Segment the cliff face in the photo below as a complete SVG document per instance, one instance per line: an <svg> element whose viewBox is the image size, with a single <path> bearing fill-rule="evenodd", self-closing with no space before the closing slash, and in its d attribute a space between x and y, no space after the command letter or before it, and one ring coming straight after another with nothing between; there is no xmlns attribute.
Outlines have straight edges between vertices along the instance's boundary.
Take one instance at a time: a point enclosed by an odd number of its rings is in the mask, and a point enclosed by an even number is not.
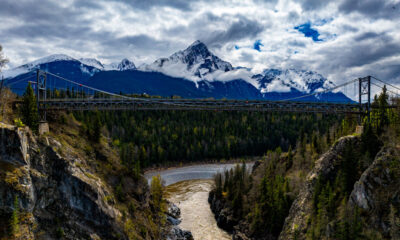
<svg viewBox="0 0 400 240"><path fill-rule="evenodd" d="M361 217L365 225L365 227L371 235L375 235L379 238L394 239L400 239L400 150L392 147L385 147L380 152L371 166L362 174L361 178L357 181L351 194L350 195L348 204L352 209L356 206L361 210Z"/></svg>
<svg viewBox="0 0 400 240"><path fill-rule="evenodd" d="M5 223L13 211L18 207L19 223L19 233L16 234L16 238L25 239L53 239L61 236L67 239L125 239L124 234L118 220L122 214L107 201L111 193L106 184L100 179L89 173L82 171L78 163L83 160L75 157L70 148L66 150L67 154L60 155L58 151L62 146L59 142L49 136L38 141L32 137L28 130L2 124L0 128L0 207L1 221ZM7 224L0 224L0 235L6 236ZM13 204L16 200L17 206Z"/></svg>
<svg viewBox="0 0 400 240"><path fill-rule="evenodd" d="M344 207L350 211L359 210L359 218L357 221L360 225L362 229L361 236L366 239L374 238L381 239L400 239L400 158L399 149L395 147L384 147L377 155L371 165L364 171L359 179L354 185L353 189ZM334 179L338 173L340 160L344 153L346 146L351 145L355 151L360 151L360 146L361 142L359 137L349 136L342 138L327 152L317 161L313 170L308 174L306 183L304 187L300 192L291 207L290 212L286 219L281 233L278 239L307 239L307 232L311 226L311 220L314 209L313 202L313 198L318 178L330 179ZM323 239L335 239L334 232L335 232L334 225L340 219L336 219L324 226L325 235Z"/></svg>
<svg viewBox="0 0 400 240"><path fill-rule="evenodd" d="M299 193L292 205L290 210L289 215L286 219L281 233L279 239L291 239L296 235L298 239L304 239L308 228L310 227L310 221L311 215L314 211L313 200L314 189L319 177L323 176L328 179L330 178L334 178L338 170L340 161L346 147L346 145L351 144L356 147L360 145L360 140L358 137L350 136L339 138L335 145L318 159L313 170L308 175L304 188Z"/></svg>

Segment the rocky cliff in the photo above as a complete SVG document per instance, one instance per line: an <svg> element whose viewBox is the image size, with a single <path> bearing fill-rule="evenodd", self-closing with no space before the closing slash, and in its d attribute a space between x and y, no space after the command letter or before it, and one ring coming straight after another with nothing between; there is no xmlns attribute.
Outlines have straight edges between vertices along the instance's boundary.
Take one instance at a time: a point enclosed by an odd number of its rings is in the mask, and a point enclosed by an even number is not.
<svg viewBox="0 0 400 240"><path fill-rule="evenodd" d="M388 144L382 148L376 156L370 154L364 137L356 136L346 136L337 140L332 147L317 159L313 168L305 177L305 182L290 193L295 199L285 220L279 235L279 239L285 240L290 239L400 239L400 147L395 144ZM265 234L256 236L251 232L252 223L249 216L242 219L235 219L231 205L224 197L218 198L214 189L209 196L210 205L219 226L232 233L233 240L263 239L276 239L278 236ZM287 170L281 173L288 175L292 172ZM253 178L261 174L253 171ZM278 167L275 171L282 171ZM265 166L260 168L265 171Z"/></svg>
<svg viewBox="0 0 400 240"><path fill-rule="evenodd" d="M106 201L111 192L102 180L89 173L82 171L78 163L83 160L75 157L71 149L66 150L69 154L60 155L59 151L62 145L56 140L50 137L44 137L38 141L32 136L27 128L17 128L13 126L1 124L0 131L0 211L3 221L17 208L19 209L20 232L15 236L24 239L50 239L61 237L68 239L125 239L124 234L118 220L121 216L121 212L112 206ZM3 226L3 236L6 230Z"/></svg>
<svg viewBox="0 0 400 240"><path fill-rule="evenodd" d="M368 235L376 236L377 238L392 239L400 239L400 153L400 149L393 147L384 147L378 154L374 162L362 175L360 179L356 183L353 190L350 195L348 203L350 208L358 207L361 212L361 218L364 224L364 228L367 229Z"/></svg>
<svg viewBox="0 0 400 240"><path fill-rule="evenodd" d="M291 239L296 235L300 239L304 239L307 231L310 226L310 221L311 215L314 211L313 200L314 189L318 179L321 175L327 178L334 178L338 170L340 161L346 147L346 145L353 144L353 146L359 146L360 142L360 138L353 136L346 137L343 137L336 142L332 148L318 159L313 170L308 175L304 188L299 193L292 205L290 210L289 215L286 219L281 233L279 239Z"/></svg>
<svg viewBox="0 0 400 240"><path fill-rule="evenodd" d="M343 212L352 213L359 230L357 237L361 239L400 239L400 196L399 192L400 182L400 158L399 149L395 147L384 147L377 155L370 166L364 171L358 181L355 182L353 189L348 198L345 198L345 204L337 209L338 212ZM360 151L360 147L361 141L359 137L353 136L348 136L340 139L330 150L320 157L312 171L308 174L306 183L304 187L300 192L291 207L289 215L286 219L281 233L278 239L308 239L312 222L313 212L315 213L313 198L318 179L335 179L340 169L340 162L343 157L346 147L351 146L354 151ZM343 222L337 214L336 217L330 220L327 225L323 225L323 239L337 239L339 228ZM356 168L354 165L354 174L356 174Z"/></svg>

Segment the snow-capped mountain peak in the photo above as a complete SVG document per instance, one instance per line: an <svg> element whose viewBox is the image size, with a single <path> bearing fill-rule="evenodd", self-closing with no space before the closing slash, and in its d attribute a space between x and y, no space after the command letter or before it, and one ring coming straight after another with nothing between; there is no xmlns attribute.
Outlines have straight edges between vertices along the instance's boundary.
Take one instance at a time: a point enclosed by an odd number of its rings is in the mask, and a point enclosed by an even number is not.
<svg viewBox="0 0 400 240"><path fill-rule="evenodd" d="M117 69L121 71L126 70L132 70L136 69L136 67L134 63L126 58L125 58L118 64Z"/></svg>
<svg viewBox="0 0 400 240"><path fill-rule="evenodd" d="M46 57L44 57L39 59L23 65L20 67L27 66L25 67L36 66L42 64L59 61L77 61L77 60L67 55L63 54L52 54L54 55L50 55Z"/></svg>
<svg viewBox="0 0 400 240"><path fill-rule="evenodd" d="M121 62L116 62L106 65L105 66L105 70L123 71L128 70L135 70L137 69L134 63L128 59L127 58L123 58Z"/></svg>
<svg viewBox="0 0 400 240"><path fill-rule="evenodd" d="M54 54L36 60L22 65L15 68L4 71L4 77L7 78L11 78L28 72L38 67L39 65L53 62L64 61L79 61L67 55L63 54Z"/></svg>
<svg viewBox="0 0 400 240"><path fill-rule="evenodd" d="M96 59L92 58L80 58L79 61L84 64L90 66L97 68L101 70L105 69L104 68L104 66L101 62Z"/></svg>
<svg viewBox="0 0 400 240"><path fill-rule="evenodd" d="M273 92L289 92L293 90L301 92L311 93L325 90L334 86L332 82L329 81L324 77L321 74L311 71L292 69L280 70L282 69L265 69L262 74L259 74L252 77L258 80L259 88L262 93Z"/></svg>
<svg viewBox="0 0 400 240"><path fill-rule="evenodd" d="M156 71L164 73L164 74L176 77L181 77L185 78L189 80L198 81L203 79L211 73L218 71L226 72L234 69L229 62L224 61L218 57L211 53L205 44L198 40L197 40L184 50L179 51L173 54L167 58L161 58L157 60L152 64L143 66L141 69L147 71Z"/></svg>

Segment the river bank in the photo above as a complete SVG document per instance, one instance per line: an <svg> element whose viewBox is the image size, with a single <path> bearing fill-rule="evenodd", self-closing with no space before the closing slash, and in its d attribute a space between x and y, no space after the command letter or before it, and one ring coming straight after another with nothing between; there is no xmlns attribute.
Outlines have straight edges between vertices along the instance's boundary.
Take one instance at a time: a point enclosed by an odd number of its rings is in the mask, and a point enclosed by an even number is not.
<svg viewBox="0 0 400 240"><path fill-rule="evenodd" d="M174 203L180 208L181 216L179 228L190 231L195 239L208 240L229 240L233 238L226 232L218 227L216 221L208 203L208 196L213 184L213 180L206 180L193 180L183 181L170 185L165 188L165 195L167 200Z"/></svg>
<svg viewBox="0 0 400 240"><path fill-rule="evenodd" d="M169 162L167 165L155 167L148 167L143 169L144 175L154 172L167 170L185 167L202 165L229 164L239 164L243 162L243 159L246 163L246 164L250 163L250 164L260 160L264 159L264 156L257 156L255 157L251 157L236 159L224 160L210 160L191 162Z"/></svg>
<svg viewBox="0 0 400 240"><path fill-rule="evenodd" d="M230 169L234 167L238 163L222 163L224 164L218 163L220 164L199 164L190 166L170 168L162 170L157 171L155 170L146 172L144 175L150 185L151 180L153 176L160 175L162 179L165 187L166 186L182 181L198 179L212 179L214 175L218 172L223 172ZM248 162L246 166L252 167L255 162Z"/></svg>

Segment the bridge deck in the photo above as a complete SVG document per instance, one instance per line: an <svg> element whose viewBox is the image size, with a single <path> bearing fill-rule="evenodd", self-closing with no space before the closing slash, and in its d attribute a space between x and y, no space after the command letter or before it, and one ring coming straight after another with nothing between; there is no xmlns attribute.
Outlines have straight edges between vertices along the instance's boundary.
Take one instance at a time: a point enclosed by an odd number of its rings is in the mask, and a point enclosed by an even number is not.
<svg viewBox="0 0 400 240"><path fill-rule="evenodd" d="M48 99L45 101L40 101L39 105L41 109L45 109L51 111L67 110L72 111L99 110L211 110L234 111L260 111L283 112L305 112L328 113L345 113L360 114L360 105L353 103L329 103L307 102L279 101L239 100L215 100L193 99L157 99L147 98L125 99L101 98L92 98L90 99Z"/></svg>

